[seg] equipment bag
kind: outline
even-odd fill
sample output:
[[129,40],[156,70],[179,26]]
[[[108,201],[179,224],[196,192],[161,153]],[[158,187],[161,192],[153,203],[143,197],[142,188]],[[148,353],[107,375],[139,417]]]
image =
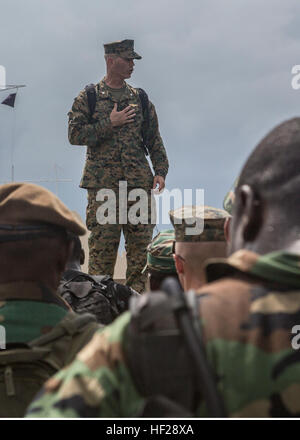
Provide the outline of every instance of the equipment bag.
[[0,351],[0,418],[19,418],[24,416],[27,408],[37,393],[43,385],[49,378],[66,365],[73,360],[76,354],[90,339],[97,327],[90,324],[95,322],[95,318],[87,314],[79,316],[70,311],[52,330],[27,344],[8,344],[6,349]]
[[63,299],[67,301],[73,310],[77,313],[92,313],[100,324],[106,325],[112,322],[115,318],[128,309],[130,296],[138,294],[134,290],[127,286],[114,282],[110,276],[92,276],[79,271],[74,271],[65,274],[58,288],[58,292]]

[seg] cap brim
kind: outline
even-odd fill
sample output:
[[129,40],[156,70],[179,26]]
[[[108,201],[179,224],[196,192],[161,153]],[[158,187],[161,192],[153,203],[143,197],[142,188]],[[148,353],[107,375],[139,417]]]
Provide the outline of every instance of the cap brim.
[[142,57],[138,54],[135,52],[133,52],[133,59],[142,59]]

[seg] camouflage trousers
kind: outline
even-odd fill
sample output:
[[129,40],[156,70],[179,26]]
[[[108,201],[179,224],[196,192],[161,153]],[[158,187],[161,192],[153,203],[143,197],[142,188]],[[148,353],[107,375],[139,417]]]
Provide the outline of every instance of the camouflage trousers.
[[[89,237],[89,274],[93,275],[98,274],[106,274],[113,276],[117,256],[121,233],[123,232],[125,240],[125,245],[127,261],[126,284],[141,293],[145,290],[146,280],[147,276],[141,272],[146,263],[146,253],[147,245],[151,242],[153,233],[154,224],[151,224],[151,197],[150,193],[148,199],[148,224],[130,224],[132,223],[122,224],[118,223],[120,209],[117,196],[116,205],[116,224],[99,224],[96,217],[97,210],[104,202],[95,201],[98,190],[88,189],[88,202],[86,214],[86,224],[91,233]],[[127,202],[127,210],[126,215],[134,202]]]

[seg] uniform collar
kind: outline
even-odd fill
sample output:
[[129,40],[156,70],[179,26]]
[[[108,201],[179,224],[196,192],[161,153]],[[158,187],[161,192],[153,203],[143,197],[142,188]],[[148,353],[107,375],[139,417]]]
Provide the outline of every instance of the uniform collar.
[[267,281],[276,282],[288,286],[300,288],[300,255],[284,251],[278,251],[263,255],[260,255],[247,250],[239,250],[233,254],[227,259],[212,259],[207,262],[205,267],[207,280],[209,282],[225,277],[229,277],[241,273],[253,275]]
[[0,301],[7,300],[29,300],[55,304],[64,308],[64,309],[68,309],[64,301],[58,296],[56,292],[48,287],[44,284],[40,282],[26,281],[19,281],[17,282],[4,283],[0,284]]
[[[98,94],[100,99],[108,99],[108,98],[115,102],[115,100],[110,91],[103,78],[98,84]],[[124,100],[132,98],[134,95],[133,89],[130,85],[125,82],[125,90],[121,98],[120,102]]]

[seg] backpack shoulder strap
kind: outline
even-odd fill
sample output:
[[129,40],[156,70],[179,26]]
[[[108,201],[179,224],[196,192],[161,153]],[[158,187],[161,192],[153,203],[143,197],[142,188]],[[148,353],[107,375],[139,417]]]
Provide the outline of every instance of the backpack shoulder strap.
[[150,121],[149,110],[149,99],[147,93],[141,88],[137,88],[138,94],[141,102],[143,115],[144,120],[142,128],[143,148],[146,156],[150,155],[149,154],[148,147],[149,149],[148,142],[148,133]]
[[[149,99],[147,93],[141,88],[137,88],[138,93],[141,101],[143,114],[148,116],[149,117]],[[147,114],[148,112],[148,115]]]
[[92,322],[96,322],[96,317],[88,313],[81,314],[79,315],[70,311],[62,320],[59,324],[54,327],[51,331],[46,334],[39,337],[31,341],[28,345],[31,347],[40,347],[50,343],[65,335],[73,335],[77,333],[82,331],[86,325]]
[[90,115],[90,117],[92,117],[94,113],[96,104],[96,92],[95,85],[92,83],[85,87],[85,89],[87,97],[88,104]]

